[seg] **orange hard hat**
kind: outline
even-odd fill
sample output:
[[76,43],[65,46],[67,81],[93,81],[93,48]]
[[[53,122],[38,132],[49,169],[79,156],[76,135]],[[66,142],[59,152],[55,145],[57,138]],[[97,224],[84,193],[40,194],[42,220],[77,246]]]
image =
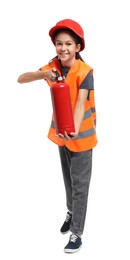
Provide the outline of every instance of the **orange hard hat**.
[[54,32],[59,29],[68,29],[72,30],[75,34],[81,38],[81,47],[80,51],[82,51],[85,47],[84,32],[81,26],[80,25],[80,24],[73,20],[69,19],[66,19],[62,20],[57,23],[56,24],[55,26],[51,28],[49,32],[49,36],[50,36],[53,43],[54,43],[53,36]]

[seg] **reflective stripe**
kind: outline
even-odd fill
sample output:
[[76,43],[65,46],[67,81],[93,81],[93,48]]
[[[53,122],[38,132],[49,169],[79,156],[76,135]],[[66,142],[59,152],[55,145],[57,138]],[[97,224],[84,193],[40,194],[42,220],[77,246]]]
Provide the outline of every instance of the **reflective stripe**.
[[92,128],[81,132],[80,131],[77,137],[77,138],[74,139],[76,140],[84,138],[87,138],[93,135],[94,135],[95,131],[95,130],[96,129]]
[[95,107],[92,107],[91,109],[92,113],[95,113],[96,112]]
[[84,114],[83,120],[85,120],[90,117],[92,116],[92,112],[90,108],[89,110],[87,110]]
[[85,120],[92,116],[92,113],[96,112],[95,111],[95,107],[91,108],[89,110],[85,111],[83,120]]
[[[79,133],[78,137],[74,140],[84,138],[89,136],[93,135],[93,134],[95,131],[94,128],[91,128],[91,129],[80,132]],[[51,128],[55,129],[55,124],[53,120],[52,120],[51,124]],[[84,119],[82,120],[84,120],[90,117],[91,116],[87,116],[85,117],[84,115]],[[90,114],[90,112],[87,114],[88,110],[86,113],[85,111],[85,115],[88,115]],[[96,120],[94,120],[94,124],[96,127]],[[94,131],[92,131],[93,129]]]

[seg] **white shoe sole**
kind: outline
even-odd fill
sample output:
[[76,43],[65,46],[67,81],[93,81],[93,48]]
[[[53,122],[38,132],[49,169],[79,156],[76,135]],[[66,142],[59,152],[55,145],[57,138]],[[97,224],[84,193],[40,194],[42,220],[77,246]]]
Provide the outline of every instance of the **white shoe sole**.
[[79,251],[81,249],[82,245],[78,248],[76,249],[64,249],[64,252],[67,253],[75,253]]

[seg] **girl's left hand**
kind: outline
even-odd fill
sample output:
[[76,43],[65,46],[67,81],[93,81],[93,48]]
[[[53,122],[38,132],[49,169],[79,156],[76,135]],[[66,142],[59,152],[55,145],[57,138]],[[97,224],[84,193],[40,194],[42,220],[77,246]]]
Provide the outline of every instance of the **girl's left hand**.
[[66,141],[69,141],[75,139],[78,135],[78,133],[74,132],[73,132],[68,135],[66,131],[65,130],[64,135],[59,133],[58,136],[60,138]]

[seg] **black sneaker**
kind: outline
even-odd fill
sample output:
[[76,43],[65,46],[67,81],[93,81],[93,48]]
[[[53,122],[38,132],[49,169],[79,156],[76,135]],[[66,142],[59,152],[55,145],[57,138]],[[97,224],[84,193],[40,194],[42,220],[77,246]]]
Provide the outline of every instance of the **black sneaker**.
[[64,249],[64,252],[67,253],[74,253],[79,251],[82,245],[82,242],[80,237],[74,234],[71,234],[70,238],[68,243]]
[[70,228],[71,221],[72,217],[72,214],[69,212],[67,212],[66,219],[63,224],[60,230],[62,234],[64,234],[68,232]]

